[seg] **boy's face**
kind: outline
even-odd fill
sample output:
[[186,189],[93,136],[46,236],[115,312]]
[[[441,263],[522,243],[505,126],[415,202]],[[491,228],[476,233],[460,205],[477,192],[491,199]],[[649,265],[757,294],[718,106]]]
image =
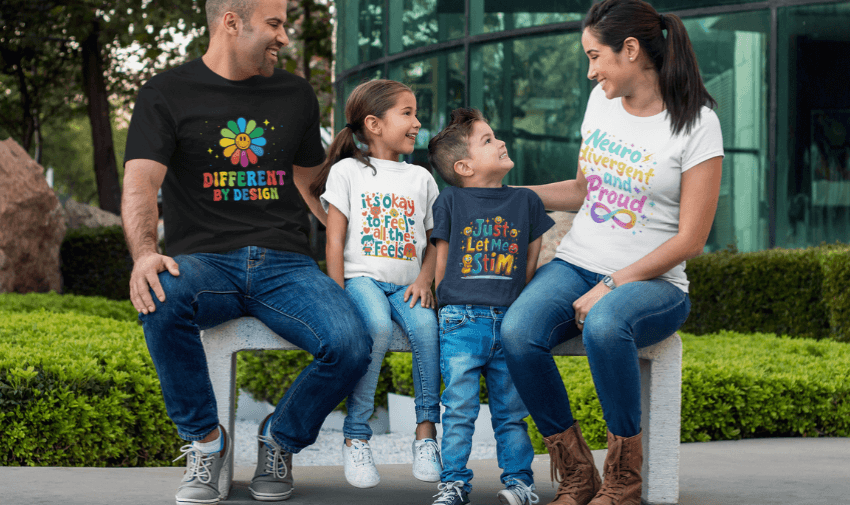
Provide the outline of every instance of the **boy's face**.
[[492,177],[498,177],[500,181],[514,166],[514,162],[510,159],[504,142],[497,139],[489,124],[483,121],[475,121],[468,141],[469,163],[477,176]]

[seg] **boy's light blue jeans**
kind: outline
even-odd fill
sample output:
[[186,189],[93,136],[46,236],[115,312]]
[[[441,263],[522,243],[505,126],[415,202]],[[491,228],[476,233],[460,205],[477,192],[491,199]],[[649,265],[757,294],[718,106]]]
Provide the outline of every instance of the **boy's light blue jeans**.
[[272,417],[270,431],[274,439],[288,452],[296,453],[314,442],[327,415],[348,395],[368,367],[370,340],[352,303],[336,283],[320,271],[314,260],[304,255],[251,246],[220,254],[195,254],[176,256],[181,275],[175,277],[166,271],[158,275],[167,299],[161,303],[154,294],[155,312],[140,316],[148,347],[158,374],[168,414],[184,440],[200,440],[217,428],[220,422],[199,331],[242,316],[255,316],[276,333],[314,356],[313,362],[304,368],[278,404]]
[[541,434],[546,437],[562,432],[571,427],[573,422],[568,396],[550,350],[562,342],[582,334],[592,376],[609,431],[619,437],[631,437],[640,433],[641,406],[640,401],[641,382],[637,350],[657,343],[672,335],[684,322],[691,310],[688,294],[667,281],[656,279],[625,284],[604,295],[592,308],[586,318],[583,331],[579,330],[574,320],[573,302],[597,285],[604,276],[573,265],[558,258],[540,268],[505,316],[502,332],[506,360],[513,379]]
[[499,467],[503,469],[501,480],[506,487],[521,481],[527,485],[533,485],[531,465],[534,455],[524,419],[528,413],[510,377],[502,348],[500,328],[507,308],[470,305],[446,305],[439,310],[440,332],[440,365],[446,387],[442,395],[442,400],[445,410],[443,416],[442,465],[441,482],[463,481],[465,492],[470,492],[473,472],[466,466],[470,455],[475,422],[479,412],[479,377],[483,375],[488,389],[491,420],[497,444],[497,458]]
[[402,328],[410,341],[413,358],[413,379],[415,399],[416,424],[426,421],[440,423],[439,393],[440,389],[439,344],[437,333],[437,321],[434,309],[421,306],[421,301],[417,300],[414,307],[410,308],[410,300],[404,302],[404,293],[408,287],[377,281],[368,277],[356,277],[345,280],[345,291],[357,309],[372,340],[371,362],[365,374],[348,397],[346,404],[348,414],[344,422],[343,431],[346,439],[369,440],[373,434],[368,422],[374,410],[374,399],[383,360],[392,339],[393,328],[392,321],[396,321]]

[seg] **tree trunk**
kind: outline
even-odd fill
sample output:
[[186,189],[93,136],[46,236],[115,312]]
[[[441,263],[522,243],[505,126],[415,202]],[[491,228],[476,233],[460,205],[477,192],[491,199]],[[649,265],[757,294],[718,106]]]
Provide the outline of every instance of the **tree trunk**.
[[95,19],[92,31],[82,44],[84,89],[88,100],[87,108],[91,126],[93,146],[94,163],[100,208],[116,214],[120,214],[120,187],[114,149],[105,79],[103,65],[101,47],[99,41],[100,28],[99,21]]

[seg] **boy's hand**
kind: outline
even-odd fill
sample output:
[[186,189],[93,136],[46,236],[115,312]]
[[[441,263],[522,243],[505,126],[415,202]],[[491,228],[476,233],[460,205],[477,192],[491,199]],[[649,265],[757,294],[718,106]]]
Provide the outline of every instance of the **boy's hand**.
[[429,285],[425,285],[425,283],[417,281],[412,284],[406,289],[404,299],[405,302],[410,301],[410,307],[413,308],[418,298],[419,299],[422,307],[434,308],[434,299]]

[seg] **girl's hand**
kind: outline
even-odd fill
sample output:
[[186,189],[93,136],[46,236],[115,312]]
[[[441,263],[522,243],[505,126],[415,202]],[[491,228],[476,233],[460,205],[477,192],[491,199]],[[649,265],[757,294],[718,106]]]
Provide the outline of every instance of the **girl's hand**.
[[423,308],[435,308],[434,299],[430,288],[430,284],[427,285],[423,282],[416,281],[406,289],[404,299],[405,302],[410,301],[410,307],[413,308],[418,298],[419,299]]
[[575,311],[575,321],[579,329],[583,330],[585,320],[592,307],[605,295],[612,290],[600,282],[589,291],[579,298],[572,304]]

